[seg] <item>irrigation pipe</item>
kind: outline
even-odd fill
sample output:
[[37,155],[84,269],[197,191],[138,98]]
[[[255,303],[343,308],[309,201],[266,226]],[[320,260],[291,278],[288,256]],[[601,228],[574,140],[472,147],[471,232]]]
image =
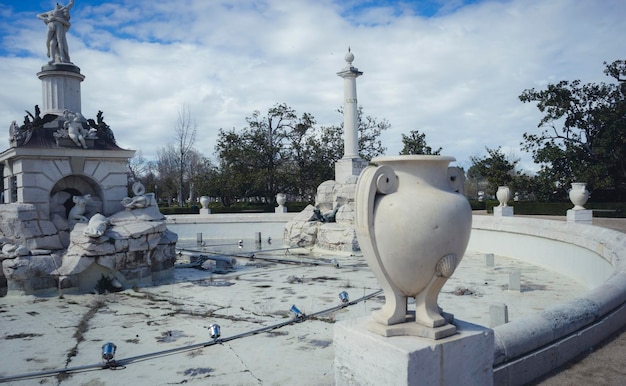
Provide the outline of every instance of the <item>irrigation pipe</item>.
[[[224,256],[238,258],[244,258],[252,260],[258,260],[286,264],[308,265],[315,266],[325,265],[337,267],[362,267],[367,265],[362,263],[356,264],[340,265],[332,261],[318,260],[313,261],[309,260],[280,258],[278,257],[267,257],[259,256],[255,253],[260,253],[283,250],[287,251],[291,248],[284,248],[268,250],[263,250],[255,252],[250,252],[246,255],[242,254],[230,254],[187,248],[177,248],[180,253],[188,255],[192,253],[198,256],[204,256],[210,259],[212,258],[209,256]],[[189,268],[198,266],[201,264],[180,264],[174,267]]]
[[307,315],[303,314],[287,321],[282,322],[224,338],[218,338],[213,340],[160,351],[122,359],[108,363],[101,363],[51,370],[22,374],[0,378],[0,383],[37,378],[61,374],[65,374],[89,370],[93,370],[116,369],[136,362],[187,351],[199,348],[203,348],[245,337],[273,330],[289,325],[304,322],[328,313],[336,311],[369,299],[383,292],[379,290],[354,300],[344,303]]

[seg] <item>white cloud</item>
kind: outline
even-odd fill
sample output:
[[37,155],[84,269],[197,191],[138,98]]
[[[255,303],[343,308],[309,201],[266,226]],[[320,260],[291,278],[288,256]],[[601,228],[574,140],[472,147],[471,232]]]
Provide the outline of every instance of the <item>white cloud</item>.
[[[428,142],[433,148],[443,147],[443,154],[455,156],[461,165],[469,167],[469,156],[485,154],[484,147],[501,147],[522,158],[521,167],[534,169],[529,155],[519,149],[523,132],[534,130],[541,116],[534,106],[521,103],[517,98],[525,88],[542,88],[546,83],[579,78],[585,82],[609,81],[602,73],[602,62],[622,58],[623,50],[619,37],[626,34],[626,3],[619,0],[594,1],[588,0],[531,0],[485,1],[463,7],[453,4],[432,18],[419,17],[414,10],[390,9],[349,14],[340,2],[283,0],[218,2],[198,0],[170,2],[144,2],[112,0],[93,6],[77,0],[73,11],[69,40],[71,57],[86,77],[82,85],[82,110],[88,118],[102,110],[121,147],[140,149],[147,158],[155,157],[157,148],[171,141],[178,112],[185,103],[196,118],[199,130],[197,149],[211,157],[219,128],[244,128],[246,116],[259,109],[262,113],[275,104],[285,102],[300,113],[312,113],[321,125],[338,124],[342,117],[335,112],[343,100],[342,80],[335,73],[345,66],[343,58],[349,45],[356,57],[353,64],[365,73],[358,80],[358,98],[367,115],[390,121],[393,128],[382,137],[390,155],[400,152],[401,134],[416,129],[426,133]],[[3,81],[0,90],[0,116],[7,127],[12,120],[22,121],[23,111],[41,103],[40,83],[35,74],[45,62],[45,26],[31,14],[10,15],[2,8],[0,23],[13,23],[11,28],[1,28]],[[0,132],[0,143],[7,144],[7,130]]]

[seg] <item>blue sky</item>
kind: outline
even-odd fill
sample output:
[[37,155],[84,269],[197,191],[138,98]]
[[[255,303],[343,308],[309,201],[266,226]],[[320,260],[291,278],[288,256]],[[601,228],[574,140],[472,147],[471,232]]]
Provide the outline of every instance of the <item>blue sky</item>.
[[[541,116],[535,106],[521,103],[517,97],[527,88],[540,88],[563,79],[590,82],[611,81],[602,74],[603,62],[626,58],[621,37],[626,35],[626,2],[619,0],[449,0],[393,1],[277,0],[249,1],[180,0],[161,2],[129,0],[75,0],[68,37],[71,59],[86,77],[82,85],[82,114],[91,119],[101,110],[121,146],[142,151],[147,158],[155,158],[157,149],[172,141],[177,115],[183,105],[188,106],[198,125],[197,150],[212,158],[218,130],[245,127],[245,118],[257,109],[263,113],[277,103],[287,103],[299,113],[311,113],[320,125],[336,125],[343,119],[336,111],[343,101],[342,80],[335,74],[345,66],[344,57],[349,45],[356,58],[353,64],[365,73],[357,82],[358,100],[367,115],[388,120],[392,128],[381,136],[390,156],[401,150],[401,135],[415,129],[425,133],[428,144],[435,148],[443,147],[443,154],[456,157],[459,165],[469,167],[471,156],[486,154],[485,147],[502,147],[506,154],[522,159],[521,167],[530,171],[537,168],[520,146],[524,132],[535,132]],[[0,125],[0,143],[8,144],[8,127],[12,120],[22,121],[25,111],[41,103],[41,85],[35,74],[47,60],[45,53],[45,26],[35,15],[52,9],[57,1],[41,0],[0,1],[0,64],[4,75],[0,85]]]

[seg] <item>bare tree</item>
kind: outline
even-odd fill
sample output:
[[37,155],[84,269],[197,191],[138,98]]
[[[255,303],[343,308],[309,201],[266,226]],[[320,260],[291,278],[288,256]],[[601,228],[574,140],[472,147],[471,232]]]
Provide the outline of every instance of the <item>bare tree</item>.
[[149,190],[150,185],[153,185],[156,176],[155,175],[157,165],[156,162],[148,160],[144,157],[141,150],[138,150],[133,157],[128,160],[128,185],[129,197],[132,193],[131,187],[134,182],[140,182]]
[[138,150],[133,157],[129,159],[128,163],[129,173],[129,177],[134,181],[138,181],[147,174],[148,174],[152,166],[150,161],[146,160],[141,150]]
[[184,179],[186,167],[190,153],[196,140],[197,126],[195,119],[191,115],[188,106],[184,105],[178,114],[178,117],[175,128],[176,152],[176,157],[178,168],[178,183],[179,187],[178,196],[179,205],[183,207],[184,199]]
[[177,151],[171,143],[161,148],[157,149],[157,162],[156,160],[161,197],[166,198],[169,204],[171,204],[172,198],[176,195],[177,189],[177,180],[178,170]]

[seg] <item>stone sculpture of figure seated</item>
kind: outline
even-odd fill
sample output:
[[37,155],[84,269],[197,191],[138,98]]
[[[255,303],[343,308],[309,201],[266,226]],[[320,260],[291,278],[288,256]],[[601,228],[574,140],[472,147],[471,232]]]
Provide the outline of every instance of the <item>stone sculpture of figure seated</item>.
[[87,130],[83,129],[83,118],[82,114],[72,112],[68,110],[64,110],[63,115],[65,120],[63,124],[65,130],[67,130],[67,136],[78,146],[87,149],[88,147],[85,141],[85,138],[92,138],[94,134],[91,130]]
[[324,214],[321,214],[321,212],[319,208],[314,208],[312,217],[307,221],[309,221],[330,222],[335,222],[336,220],[336,214],[338,210],[338,207]]
[[68,216],[68,220],[71,222],[80,222],[87,223],[88,219],[84,215],[86,211],[86,205],[90,200],[92,195],[88,194],[83,196],[73,196],[73,201],[75,204],[70,210]]
[[150,205],[150,200],[145,194],[145,189],[144,185],[140,182],[135,182],[132,187],[133,193],[136,195],[132,198],[128,197],[124,198],[121,202],[124,207],[128,210],[142,208],[144,208]]

